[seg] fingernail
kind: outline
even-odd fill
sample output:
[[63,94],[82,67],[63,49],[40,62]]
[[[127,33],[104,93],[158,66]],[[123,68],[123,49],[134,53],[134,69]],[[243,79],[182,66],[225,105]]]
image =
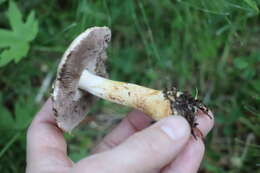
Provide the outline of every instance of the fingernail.
[[207,135],[211,130],[214,125],[214,116],[210,110],[209,114],[212,118],[211,119],[207,116],[197,116],[197,121],[198,125],[197,128],[202,132],[203,136],[204,137],[208,136]]
[[178,140],[182,138],[190,135],[190,128],[188,122],[181,116],[170,116],[172,117],[168,117],[164,119],[163,119],[160,125],[161,129],[173,140]]

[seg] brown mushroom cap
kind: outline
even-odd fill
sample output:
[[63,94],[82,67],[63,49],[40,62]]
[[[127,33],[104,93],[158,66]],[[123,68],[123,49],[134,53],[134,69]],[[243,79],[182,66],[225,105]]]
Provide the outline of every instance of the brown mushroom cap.
[[95,97],[87,92],[82,92],[78,87],[79,80],[84,68],[91,72],[98,75],[105,76],[107,75],[104,63],[107,57],[106,54],[106,49],[111,38],[111,30],[107,27],[93,27],[88,29],[77,37],[71,44],[64,54],[59,65],[57,76],[56,80],[54,84],[54,88],[52,97],[53,101],[53,110],[55,114],[58,126],[65,131],[69,132],[83,120],[87,114],[91,106],[95,101]]

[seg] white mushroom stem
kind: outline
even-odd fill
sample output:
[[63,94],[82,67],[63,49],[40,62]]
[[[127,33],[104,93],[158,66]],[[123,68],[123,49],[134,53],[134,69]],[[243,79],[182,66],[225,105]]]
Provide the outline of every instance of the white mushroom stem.
[[165,99],[163,92],[156,90],[137,85],[129,83],[113,81],[93,74],[86,70],[84,70],[81,76],[79,83],[79,88],[88,92],[96,96],[115,103],[135,108],[144,112],[148,115],[152,117],[153,119],[158,120],[164,117],[168,116],[172,114],[171,108],[169,100]]

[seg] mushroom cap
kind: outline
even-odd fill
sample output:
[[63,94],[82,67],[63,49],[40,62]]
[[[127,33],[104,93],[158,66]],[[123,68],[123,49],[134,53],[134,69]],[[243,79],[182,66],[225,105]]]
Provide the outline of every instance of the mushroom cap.
[[58,126],[65,131],[69,132],[81,122],[85,117],[89,111],[92,104],[95,103],[96,97],[87,92],[80,90],[78,87],[79,80],[84,69],[101,76],[107,76],[104,62],[107,58],[106,53],[106,49],[111,38],[111,30],[107,27],[93,27],[88,29],[82,33],[71,43],[69,47],[64,54],[59,65],[56,80],[54,83],[54,87],[52,95],[53,105],[53,109],[56,119]]

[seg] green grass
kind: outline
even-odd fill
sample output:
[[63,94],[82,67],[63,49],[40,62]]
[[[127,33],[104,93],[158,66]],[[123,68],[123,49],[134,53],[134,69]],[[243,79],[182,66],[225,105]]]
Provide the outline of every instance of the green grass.
[[[224,0],[212,1],[208,0],[148,1],[117,0],[111,1],[102,0],[96,1],[67,1],[49,0],[47,4],[44,0],[27,1],[16,1],[24,16],[28,15],[31,10],[35,11],[39,24],[39,31],[37,37],[31,45],[29,54],[17,64],[12,63],[0,68],[0,135],[0,169],[2,173],[13,172],[23,172],[25,165],[25,137],[26,129],[31,119],[40,106],[35,100],[44,79],[48,74],[53,75],[62,54],[73,39],[88,27],[108,25],[112,30],[112,41],[108,51],[108,70],[112,79],[131,82],[159,89],[172,85],[193,93],[198,89],[200,98],[213,110],[216,118],[215,128],[206,141],[207,151],[202,167],[202,172],[213,173],[222,173],[256,172],[260,163],[260,74],[260,27],[258,9],[260,0]],[[74,132],[73,136],[66,136],[70,144],[71,156],[77,160],[88,154],[88,150],[104,135],[108,125],[98,129],[87,126],[82,127]],[[93,109],[92,114],[107,112],[111,114],[124,114],[127,109],[102,101]],[[8,6],[8,1],[0,1],[0,28],[9,28],[8,19],[4,16]],[[43,94],[47,99],[50,89]]]

